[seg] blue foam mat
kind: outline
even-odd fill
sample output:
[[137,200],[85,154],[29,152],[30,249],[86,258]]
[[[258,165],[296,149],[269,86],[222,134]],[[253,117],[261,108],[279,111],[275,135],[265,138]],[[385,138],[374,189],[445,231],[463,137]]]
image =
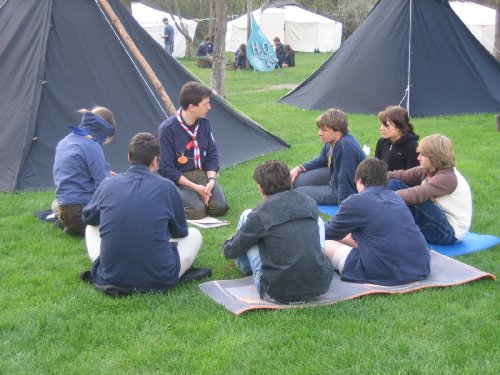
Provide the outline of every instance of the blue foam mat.
[[[468,232],[461,241],[451,245],[442,246],[442,245],[429,244],[429,248],[447,256],[456,256],[487,249],[500,243],[500,238],[492,235],[479,234]],[[335,205],[319,205],[320,211],[333,217],[337,213],[339,206]]]

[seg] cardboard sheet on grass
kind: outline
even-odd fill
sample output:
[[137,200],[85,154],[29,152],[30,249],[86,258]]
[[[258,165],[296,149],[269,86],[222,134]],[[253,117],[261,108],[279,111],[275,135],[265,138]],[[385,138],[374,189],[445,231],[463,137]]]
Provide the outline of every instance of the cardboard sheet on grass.
[[495,276],[458,261],[435,252],[431,250],[431,273],[426,280],[399,286],[383,286],[371,284],[360,284],[347,282],[340,280],[340,276],[336,274],[327,293],[310,302],[300,304],[288,305],[275,303],[260,299],[252,280],[251,276],[240,279],[230,280],[210,281],[199,285],[201,290],[216,302],[222,305],[228,310],[237,315],[256,309],[280,309],[334,304],[338,302],[349,300],[371,294],[402,294],[425,288],[454,286],[485,278],[495,280]]
[[[460,241],[454,244],[445,246],[432,244],[428,244],[429,248],[447,256],[456,256],[487,249],[500,243],[500,238],[492,235],[479,234],[468,232]],[[335,205],[319,205],[320,211],[333,217],[337,213],[339,206]]]

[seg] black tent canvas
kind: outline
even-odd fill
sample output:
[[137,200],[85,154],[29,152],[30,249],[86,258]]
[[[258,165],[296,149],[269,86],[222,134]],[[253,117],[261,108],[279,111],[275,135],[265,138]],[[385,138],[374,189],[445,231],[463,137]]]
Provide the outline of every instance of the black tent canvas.
[[[155,134],[158,126],[168,115],[150,81],[125,47],[96,1],[86,0],[7,0],[0,3],[0,191],[11,191],[53,188],[52,168],[56,143],[69,133],[68,123],[78,124],[80,120],[79,109],[101,104],[114,111],[117,127],[115,139],[103,148],[112,169],[119,172],[128,168],[127,158],[128,142],[136,132],[145,131]],[[232,108],[220,97],[212,95],[212,110],[209,115],[223,168],[289,145]],[[176,60],[170,56],[142,29],[118,0],[108,0],[124,26],[165,87],[174,105],[178,106],[178,97],[181,86],[188,81],[196,79]]]
[[406,108],[412,116],[424,116],[471,113],[489,113],[500,112],[500,65],[471,33],[451,8],[447,0],[380,0],[357,30],[350,36],[336,53],[332,56],[315,72],[293,91],[281,98],[280,102],[292,104],[305,109],[324,109],[335,107],[354,113],[376,114],[388,105],[400,105]]

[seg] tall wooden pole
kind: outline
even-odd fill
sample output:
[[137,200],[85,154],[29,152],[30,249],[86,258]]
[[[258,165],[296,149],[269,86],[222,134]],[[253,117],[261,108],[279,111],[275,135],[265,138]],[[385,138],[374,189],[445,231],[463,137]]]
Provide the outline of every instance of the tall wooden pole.
[[140,52],[133,40],[132,40],[114,11],[107,0],[97,0],[102,7],[122,39],[141,66],[153,84],[162,101],[170,115],[173,115],[176,111],[175,107],[164,88],[151,67],[147,61]]

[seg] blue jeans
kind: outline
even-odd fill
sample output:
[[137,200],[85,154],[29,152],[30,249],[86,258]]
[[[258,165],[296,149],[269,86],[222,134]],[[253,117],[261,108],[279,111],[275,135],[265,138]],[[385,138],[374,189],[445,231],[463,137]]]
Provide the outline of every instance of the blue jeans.
[[[259,251],[258,245],[254,245],[245,253],[240,255],[235,261],[237,266],[240,271],[246,274],[253,273],[253,280],[257,290],[260,294],[260,280],[262,273],[262,264]],[[247,208],[241,215],[237,227],[237,231],[241,228],[245,222],[248,215],[252,210]]]
[[168,54],[172,55],[174,47],[174,46],[173,42],[166,42],[165,45],[165,50]]
[[[454,230],[449,223],[444,212],[440,207],[429,200],[422,203],[409,206],[411,212],[417,225],[424,236],[427,242],[440,245],[448,245],[456,242]],[[410,187],[399,180],[394,179],[390,179],[387,184],[387,188],[394,191],[405,189]]]

